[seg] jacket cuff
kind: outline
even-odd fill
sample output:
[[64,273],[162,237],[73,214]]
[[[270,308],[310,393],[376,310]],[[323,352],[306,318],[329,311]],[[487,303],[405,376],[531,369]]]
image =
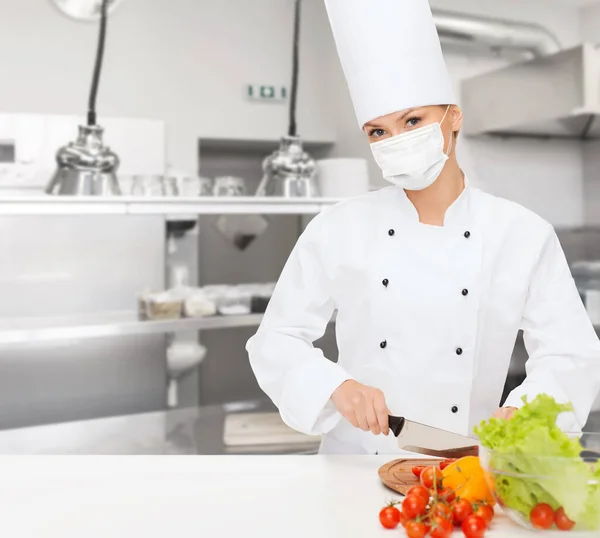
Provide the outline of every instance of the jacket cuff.
[[330,400],[332,393],[343,383],[354,378],[337,364],[326,359],[323,361],[315,362],[307,365],[299,371],[292,371],[293,378],[290,382],[282,399],[280,409],[281,417],[286,424],[296,430],[309,435],[321,435],[329,432],[339,423],[342,417]]

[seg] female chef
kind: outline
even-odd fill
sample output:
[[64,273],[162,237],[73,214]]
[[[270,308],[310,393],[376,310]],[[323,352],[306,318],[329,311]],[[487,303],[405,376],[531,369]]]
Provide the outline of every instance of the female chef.
[[[462,120],[443,59],[440,44],[427,0],[325,0],[332,29],[359,123],[368,138],[373,156],[391,186],[341,203],[315,217],[299,239],[283,271],[260,328],[247,345],[251,364],[260,385],[277,406],[283,419],[290,427],[307,434],[322,434],[321,453],[399,453],[398,445],[388,430],[388,413],[469,436],[476,424],[494,414],[507,417],[523,400],[544,392],[573,405],[576,412],[560,417],[563,429],[581,429],[600,389],[600,344],[577,291],[562,250],[551,225],[527,209],[469,186],[456,159],[455,142]],[[526,381],[509,395],[505,409],[497,411],[518,330],[522,329],[529,356]],[[323,333],[335,310],[339,362],[329,361],[313,344]]]

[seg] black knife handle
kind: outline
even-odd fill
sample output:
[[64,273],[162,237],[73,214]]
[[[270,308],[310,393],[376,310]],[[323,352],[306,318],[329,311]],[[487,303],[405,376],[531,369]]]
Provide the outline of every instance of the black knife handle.
[[403,417],[389,416],[389,427],[395,437],[398,437],[403,429],[405,424],[405,420]]
[[600,452],[594,450],[584,449],[580,454],[580,458],[587,460],[596,461],[600,460]]

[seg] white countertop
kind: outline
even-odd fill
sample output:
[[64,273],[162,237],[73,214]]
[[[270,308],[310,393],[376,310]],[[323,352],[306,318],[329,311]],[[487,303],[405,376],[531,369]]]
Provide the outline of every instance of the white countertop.
[[[277,537],[294,538],[365,538],[404,536],[400,531],[385,531],[378,523],[378,513],[388,499],[397,497],[380,483],[377,471],[390,457],[380,456],[229,456],[136,457],[0,457],[0,536],[54,538],[127,538],[132,537],[155,538]],[[515,525],[499,514],[486,535],[490,538],[524,538],[536,535]],[[549,538],[556,533],[545,533]],[[571,533],[572,538],[582,535]]]

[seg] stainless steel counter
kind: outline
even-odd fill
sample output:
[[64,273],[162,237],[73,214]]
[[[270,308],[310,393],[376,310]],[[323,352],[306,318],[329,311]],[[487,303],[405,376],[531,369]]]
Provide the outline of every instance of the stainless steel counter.
[[[233,448],[225,446],[223,439],[225,417],[231,413],[272,411],[276,410],[269,401],[235,403],[222,406],[209,406],[59,424],[11,430],[0,431],[0,454],[52,454],[173,455],[274,454],[315,454],[318,446],[275,446]],[[600,432],[600,411],[591,415],[585,430]]]
[[235,448],[224,446],[223,435],[226,416],[231,413],[276,411],[271,402],[253,401],[140,414],[0,431],[0,454],[48,454],[173,455],[199,454],[206,455],[241,454],[297,454],[316,453],[318,445],[288,446],[275,445],[256,447]]

